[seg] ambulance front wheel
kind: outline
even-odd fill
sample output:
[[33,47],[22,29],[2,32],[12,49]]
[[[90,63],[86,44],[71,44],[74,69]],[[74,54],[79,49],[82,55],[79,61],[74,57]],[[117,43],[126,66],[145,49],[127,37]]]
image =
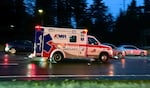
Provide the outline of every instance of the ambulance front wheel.
[[53,60],[57,62],[61,62],[64,58],[62,53],[60,52],[55,52],[52,57]]
[[101,53],[99,57],[99,60],[102,62],[106,63],[108,61],[109,57],[110,56],[106,53]]

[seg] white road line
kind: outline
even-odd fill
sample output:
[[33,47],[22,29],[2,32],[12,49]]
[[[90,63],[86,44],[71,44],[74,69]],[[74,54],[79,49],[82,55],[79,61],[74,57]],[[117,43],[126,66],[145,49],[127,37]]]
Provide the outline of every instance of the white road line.
[[0,65],[6,65],[4,66],[11,65],[18,65],[18,63],[0,63]]
[[150,77],[150,75],[148,74],[146,75],[116,75],[112,76],[104,75],[37,75],[29,76],[23,75],[25,76],[18,76],[20,75],[16,76],[0,76],[0,78],[16,78],[29,77],[36,77],[34,78],[43,77],[52,77],[50,78],[59,77]]

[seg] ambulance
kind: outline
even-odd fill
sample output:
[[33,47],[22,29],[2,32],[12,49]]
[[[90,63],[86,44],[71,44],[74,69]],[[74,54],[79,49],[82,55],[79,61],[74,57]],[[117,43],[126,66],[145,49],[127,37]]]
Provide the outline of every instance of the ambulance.
[[85,29],[76,29],[66,28],[48,27],[36,26],[35,29],[35,37],[34,48],[34,52],[31,56],[32,58],[35,57],[41,57],[46,58],[46,59],[51,61],[53,60],[56,62],[60,62],[67,58],[74,59],[93,59],[97,61],[106,62],[111,58],[113,57],[113,52],[111,47],[106,45],[102,45],[94,36],[88,35],[88,31]]

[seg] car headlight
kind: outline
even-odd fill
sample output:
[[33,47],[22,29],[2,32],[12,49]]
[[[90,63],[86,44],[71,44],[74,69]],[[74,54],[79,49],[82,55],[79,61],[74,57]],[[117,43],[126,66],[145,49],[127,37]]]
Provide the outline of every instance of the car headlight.
[[9,47],[5,47],[5,52],[8,52],[9,51]]

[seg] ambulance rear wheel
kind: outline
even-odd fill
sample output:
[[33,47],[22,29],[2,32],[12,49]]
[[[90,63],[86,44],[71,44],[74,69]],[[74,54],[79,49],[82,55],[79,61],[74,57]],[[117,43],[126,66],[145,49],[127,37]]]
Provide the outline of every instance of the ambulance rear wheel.
[[109,57],[110,56],[106,53],[101,53],[99,57],[99,60],[104,63],[106,63],[108,61]]
[[57,52],[55,54],[54,52],[52,59],[53,57],[54,61],[59,62],[61,62],[64,58],[62,54],[63,53]]

